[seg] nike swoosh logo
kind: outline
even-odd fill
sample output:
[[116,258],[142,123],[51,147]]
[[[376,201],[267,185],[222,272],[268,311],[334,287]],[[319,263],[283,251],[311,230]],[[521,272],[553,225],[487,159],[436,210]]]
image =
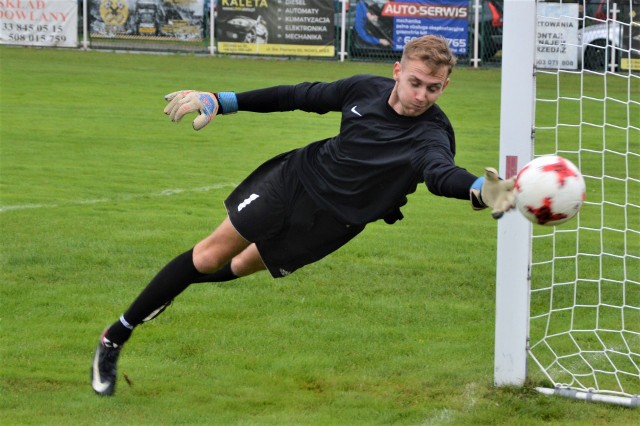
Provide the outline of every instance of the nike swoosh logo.
[[101,382],[100,378],[100,374],[98,365],[99,361],[99,351],[96,351],[93,362],[93,369],[92,386],[95,391],[99,393],[106,391],[110,384],[109,382]]
[[361,117],[362,117],[362,114],[361,114],[356,110],[357,106],[353,106],[351,109],[351,113],[352,112],[357,115]]

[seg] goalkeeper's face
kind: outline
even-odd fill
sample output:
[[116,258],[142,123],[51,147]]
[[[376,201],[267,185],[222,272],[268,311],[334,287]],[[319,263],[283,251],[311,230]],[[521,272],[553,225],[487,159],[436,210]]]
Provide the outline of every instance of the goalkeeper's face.
[[400,62],[394,63],[394,79],[396,83],[388,103],[398,114],[406,116],[417,116],[422,114],[433,105],[434,105],[448,84],[448,69],[444,66],[437,69],[432,69],[422,61],[418,60],[410,60],[405,58]]

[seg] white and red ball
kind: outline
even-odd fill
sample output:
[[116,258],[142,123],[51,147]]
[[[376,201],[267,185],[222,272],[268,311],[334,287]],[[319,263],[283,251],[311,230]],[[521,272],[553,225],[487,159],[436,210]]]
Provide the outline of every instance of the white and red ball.
[[516,178],[514,190],[516,198],[516,206],[527,219],[536,224],[551,226],[559,225],[573,218],[579,211],[585,199],[586,193],[585,181],[579,169],[570,161],[560,156],[552,155],[535,158],[521,169]]

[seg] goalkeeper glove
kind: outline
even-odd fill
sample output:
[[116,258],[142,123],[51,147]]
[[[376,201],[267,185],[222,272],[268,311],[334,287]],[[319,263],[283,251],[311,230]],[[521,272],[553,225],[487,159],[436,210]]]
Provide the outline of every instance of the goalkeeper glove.
[[488,207],[492,208],[492,218],[499,219],[507,211],[514,207],[515,201],[515,195],[513,191],[515,181],[515,177],[505,180],[500,179],[497,172],[494,168],[486,167],[484,176],[477,178],[470,188],[470,197],[472,205],[475,210],[479,210]]
[[170,116],[171,120],[178,123],[186,114],[193,112],[198,112],[199,114],[193,122],[193,126],[194,130],[199,130],[206,126],[217,114],[228,114],[236,112],[238,109],[237,100],[235,94],[231,92],[221,92],[217,94],[206,92],[200,92],[192,90],[183,90],[168,94],[164,97],[169,103],[164,109],[164,113]]

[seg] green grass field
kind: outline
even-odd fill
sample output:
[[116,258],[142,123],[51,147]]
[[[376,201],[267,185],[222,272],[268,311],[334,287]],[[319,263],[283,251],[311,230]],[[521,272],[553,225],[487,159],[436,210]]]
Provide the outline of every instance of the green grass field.
[[[529,386],[522,389],[497,389],[492,385],[496,224],[487,212],[472,212],[468,203],[431,196],[423,186],[410,197],[403,221],[393,226],[376,223],[343,250],[284,279],[274,280],[264,273],[222,285],[201,284],[190,287],[164,315],[138,329],[122,353],[116,397],[98,398],[89,385],[89,368],[100,331],[117,318],[161,266],[208,234],[225,216],[222,200],[247,173],[272,155],[337,133],[340,116],[299,113],[225,115],[200,132],[191,131],[189,119],[177,126],[162,115],[164,93],[187,88],[237,91],[307,80],[331,80],[360,72],[391,76],[391,64],[341,63],[126,54],[1,47],[0,52],[0,303],[0,424],[113,424],[362,425],[385,424],[429,425],[514,424],[636,425],[640,411],[542,396]],[[457,128],[458,163],[478,175],[484,166],[498,164],[500,71],[459,69],[440,102]]]

